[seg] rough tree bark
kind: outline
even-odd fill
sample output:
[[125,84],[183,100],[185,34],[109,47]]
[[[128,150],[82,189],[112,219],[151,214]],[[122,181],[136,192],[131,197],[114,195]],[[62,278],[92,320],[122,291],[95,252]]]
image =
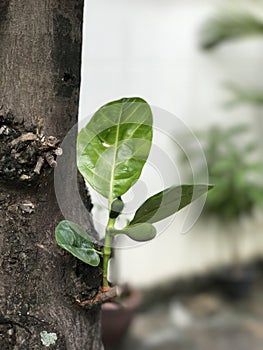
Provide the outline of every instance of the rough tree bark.
[[101,278],[100,268],[89,268],[58,248],[54,239],[54,227],[62,217],[55,198],[52,167],[56,158],[58,144],[57,139],[61,140],[77,119],[80,76],[81,37],[83,8],[83,0],[0,0],[0,184],[1,188],[0,201],[0,349],[36,350],[46,348],[49,344],[49,349],[87,350],[100,349],[100,310],[97,306],[87,309],[82,307],[75,301],[92,297],[97,293]]

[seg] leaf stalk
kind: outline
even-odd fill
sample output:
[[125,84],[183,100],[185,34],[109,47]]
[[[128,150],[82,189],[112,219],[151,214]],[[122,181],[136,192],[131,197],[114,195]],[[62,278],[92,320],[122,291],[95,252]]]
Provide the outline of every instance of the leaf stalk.
[[109,290],[108,275],[108,270],[109,260],[111,256],[111,245],[113,236],[112,233],[112,231],[113,227],[114,229],[115,219],[109,218],[108,223],[106,229],[104,245],[103,256],[103,289],[107,290],[108,288]]

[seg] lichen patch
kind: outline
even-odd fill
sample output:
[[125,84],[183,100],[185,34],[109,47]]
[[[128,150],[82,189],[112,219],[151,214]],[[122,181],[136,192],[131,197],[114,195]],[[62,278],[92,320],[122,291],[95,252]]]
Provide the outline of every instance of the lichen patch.
[[56,333],[49,333],[46,331],[42,331],[40,334],[42,344],[47,347],[49,347],[51,345],[55,344],[57,340],[57,336]]

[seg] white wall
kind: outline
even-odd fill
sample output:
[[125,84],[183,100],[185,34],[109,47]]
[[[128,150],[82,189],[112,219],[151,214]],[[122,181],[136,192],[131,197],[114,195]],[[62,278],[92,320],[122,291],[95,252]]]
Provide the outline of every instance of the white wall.
[[[262,81],[260,75],[263,57],[262,42],[256,39],[226,44],[211,53],[201,52],[198,48],[200,26],[213,10],[215,1],[195,0],[180,1],[176,0],[86,0],[85,13],[80,119],[86,117],[103,104],[111,100],[126,96],[141,96],[151,104],[162,108],[176,115],[190,128],[200,128],[212,123],[229,124],[244,121],[255,121],[253,107],[245,107],[228,110],[223,110],[223,105],[229,94],[221,87],[224,81],[235,81],[245,86],[261,85]],[[194,227],[190,234],[180,235],[179,229],[181,220],[179,215],[172,225],[156,241],[138,248],[117,251],[117,279],[124,281],[129,280],[139,285],[150,284],[164,278],[172,277],[195,271],[200,271],[226,261],[229,254],[228,249],[219,249],[217,236],[210,232],[226,230],[213,224],[209,225],[200,223]],[[255,247],[248,242],[246,225],[242,225],[244,236],[241,250],[244,258],[258,253],[258,240],[254,240]],[[258,221],[249,222],[250,230],[255,226],[258,239],[262,241]],[[163,125],[163,128],[173,129],[171,125]]]

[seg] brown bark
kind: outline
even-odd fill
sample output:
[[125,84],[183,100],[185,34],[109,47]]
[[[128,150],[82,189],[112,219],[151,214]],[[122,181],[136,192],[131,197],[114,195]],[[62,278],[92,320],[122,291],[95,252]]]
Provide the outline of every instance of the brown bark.
[[[100,285],[101,273],[99,268],[93,268],[83,264],[56,246],[53,230],[62,217],[55,198],[52,167],[56,157],[58,144],[57,139],[61,140],[77,119],[80,77],[81,35],[83,0],[0,0],[0,188],[0,317],[0,350],[44,349],[47,345],[42,344],[44,332],[55,334],[57,338],[49,349],[87,350],[100,349],[100,311],[98,306],[82,307],[75,300],[94,298]],[[74,155],[71,163],[74,172]]]

